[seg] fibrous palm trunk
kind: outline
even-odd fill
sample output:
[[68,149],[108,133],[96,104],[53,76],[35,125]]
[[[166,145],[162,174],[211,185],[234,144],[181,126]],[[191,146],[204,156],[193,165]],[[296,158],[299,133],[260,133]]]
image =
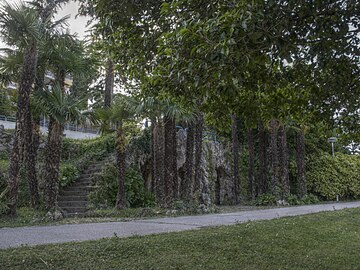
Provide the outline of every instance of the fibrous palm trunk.
[[165,193],[165,206],[169,206],[174,198],[174,191],[176,187],[177,177],[177,170],[174,165],[174,161],[176,161],[176,136],[174,137],[174,133],[176,134],[175,119],[171,117],[165,117],[164,120],[165,151],[164,152],[164,171]]
[[30,44],[24,53],[23,62],[19,86],[17,106],[16,122],[14,144],[10,161],[9,180],[8,206],[10,215],[16,215],[16,208],[18,195],[20,176],[20,170],[23,163],[27,157],[27,151],[32,142],[31,139],[31,126],[29,122],[31,118],[30,103],[30,94],[35,75],[37,60],[37,50],[36,45]]
[[126,151],[125,146],[126,148],[125,139],[125,134],[124,134],[122,122],[120,121],[117,125],[116,151],[116,158],[118,173],[118,187],[116,204],[116,208],[118,209],[122,209],[126,208],[126,196],[125,183],[126,161]]
[[304,130],[302,129],[301,128],[297,135],[296,146],[296,151],[297,171],[297,195],[301,198],[303,198],[307,192],[306,184],[305,165],[305,137]]
[[152,118],[154,119],[151,119],[151,125],[150,129],[151,135],[151,145],[150,143],[151,151],[151,180],[150,187],[149,191],[150,191],[155,194],[156,192],[156,170],[155,166],[156,162],[155,163],[156,155],[156,149],[155,151],[156,145],[156,119]]
[[265,130],[262,122],[260,122],[258,126],[258,133],[259,139],[258,152],[259,164],[258,169],[259,189],[258,194],[263,194],[267,192],[267,151],[266,136],[266,132]]
[[59,185],[59,171],[61,155],[62,144],[63,136],[63,132],[64,128],[62,124],[58,123],[54,118],[50,117],[49,125],[49,129],[47,141],[46,150],[45,170],[46,174],[45,179],[46,179],[45,188],[45,203],[46,209],[50,211],[54,210],[57,206],[57,201]]
[[154,164],[154,173],[155,191],[156,199],[157,203],[161,206],[164,206],[165,198],[164,175],[164,129],[162,120],[159,120],[154,128]]
[[114,80],[114,66],[112,61],[109,57],[106,64],[106,71],[105,84],[104,103],[104,107],[107,108],[111,107],[112,96],[113,92]]
[[[27,165],[27,175],[30,193],[30,201],[33,208],[37,207],[39,204],[39,198],[38,183],[36,166],[37,162],[37,158],[38,150],[40,143],[40,116],[36,116],[31,118],[32,128],[32,143],[29,148],[28,154]],[[37,93],[43,91],[44,83],[45,71],[45,67],[44,63],[38,63],[37,69],[37,73],[35,81],[35,85],[34,92]]]
[[278,135],[279,155],[279,177],[281,182],[282,192],[283,190],[282,195],[283,199],[286,199],[290,194],[289,172],[289,167],[288,154],[287,139],[285,127],[283,124],[280,124],[279,129]]
[[197,194],[200,195],[199,192],[203,193],[202,187],[203,189],[204,187],[203,178],[201,165],[202,157],[202,149],[204,121],[203,117],[204,116],[200,115],[196,117],[195,132],[195,153],[194,174],[194,181],[193,194]]
[[270,163],[271,181],[271,190],[272,194],[278,198],[279,196],[278,188],[279,184],[278,178],[279,176],[279,163],[277,137],[278,139],[278,129],[279,125],[277,120],[275,119],[274,119],[270,121],[269,132],[270,130],[270,157],[271,165]]
[[182,186],[181,189],[181,198],[188,201],[191,201],[192,199],[193,182],[194,176],[194,140],[195,138],[194,125],[195,124],[191,123],[188,126],[187,130],[186,145],[186,151],[185,156],[186,154],[185,167],[185,173]]
[[248,145],[249,157],[248,176],[249,192],[252,200],[254,200],[256,196],[256,192],[255,173],[255,153],[254,134],[253,129],[249,129],[248,132],[247,137]]
[[239,145],[238,130],[237,119],[236,115],[232,115],[231,117],[232,123],[232,145],[233,165],[233,177],[234,191],[234,195],[235,203],[238,204],[240,203],[240,188],[239,167]]

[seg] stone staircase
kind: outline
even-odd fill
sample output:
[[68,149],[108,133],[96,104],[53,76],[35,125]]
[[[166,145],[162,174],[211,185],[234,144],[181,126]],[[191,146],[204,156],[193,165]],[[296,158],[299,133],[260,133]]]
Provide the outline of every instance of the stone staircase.
[[107,163],[111,162],[109,158],[90,164],[87,169],[83,171],[79,178],[71,185],[67,187],[59,194],[58,201],[58,205],[63,212],[66,217],[81,217],[86,214],[88,201],[87,200],[88,195],[95,187],[93,184],[93,176],[98,173],[100,173],[102,169]]

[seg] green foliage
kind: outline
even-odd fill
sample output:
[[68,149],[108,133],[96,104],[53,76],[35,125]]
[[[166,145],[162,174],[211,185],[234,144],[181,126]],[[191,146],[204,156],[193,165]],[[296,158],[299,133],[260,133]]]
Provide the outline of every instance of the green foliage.
[[302,199],[298,198],[299,197],[293,194],[290,194],[287,198],[286,202],[287,201],[290,205],[296,205],[311,204],[315,204],[320,202],[320,201],[316,195],[312,194],[306,194]]
[[94,161],[99,160],[106,156],[110,153],[114,151],[115,147],[115,139],[114,135],[110,134],[103,136],[92,139],[84,140],[77,140],[73,139],[65,138],[63,142],[62,157],[63,160],[73,160],[81,158],[86,156],[86,158]]
[[315,204],[320,202],[319,198],[315,195],[313,194],[307,194],[302,198],[302,202],[305,204]]
[[263,194],[259,196],[258,196],[255,202],[255,205],[262,206],[271,206],[276,205],[276,197],[274,195],[270,194]]
[[[111,164],[106,167],[96,181],[97,185],[97,190],[89,194],[90,202],[96,206],[109,207],[114,207],[116,201],[118,186],[118,172],[116,166]],[[140,174],[135,168],[130,168],[126,170],[125,183],[126,193],[127,199],[127,203],[128,207],[147,207],[155,205],[155,199],[154,195],[145,191],[144,186],[143,180]]]
[[300,199],[295,195],[293,194],[291,194],[288,196],[286,201],[291,205],[301,205],[302,203]]
[[337,153],[334,158],[329,154],[323,153],[323,154],[310,157],[307,162],[307,180],[308,190],[313,193],[318,195],[323,198],[329,200],[334,200],[338,194],[341,198],[360,199],[360,157],[356,155],[349,155]]
[[78,178],[80,174],[78,169],[77,166],[70,164],[62,164],[60,168],[60,177],[59,186],[63,188],[73,183]]

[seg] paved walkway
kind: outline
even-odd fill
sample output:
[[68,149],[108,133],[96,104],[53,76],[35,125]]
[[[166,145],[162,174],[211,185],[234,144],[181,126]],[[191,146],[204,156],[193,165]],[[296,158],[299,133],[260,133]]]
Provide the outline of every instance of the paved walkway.
[[196,216],[173,217],[131,221],[127,222],[116,222],[96,223],[80,224],[26,227],[14,228],[0,228],[0,249],[25,245],[36,245],[54,243],[74,242],[99,239],[113,236],[122,237],[127,237],[135,235],[145,235],[198,229],[210,226],[229,225],[245,222],[252,220],[266,220],[289,216],[294,216],[327,211],[341,210],[347,208],[355,208],[360,207],[360,201],[356,202],[336,203],[329,204],[312,205],[261,210],[245,211],[233,213],[215,214]]

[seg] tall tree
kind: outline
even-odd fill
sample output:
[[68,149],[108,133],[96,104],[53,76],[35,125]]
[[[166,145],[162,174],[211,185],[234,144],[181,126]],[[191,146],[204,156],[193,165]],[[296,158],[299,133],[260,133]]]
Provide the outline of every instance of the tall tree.
[[63,132],[65,123],[72,121],[74,122],[83,120],[83,116],[80,110],[81,102],[65,94],[62,88],[57,83],[50,91],[44,91],[37,94],[36,105],[37,109],[50,118],[49,129],[47,139],[45,157],[45,205],[47,210],[54,210],[57,206],[57,201],[59,182],[59,170],[62,146]]
[[[31,127],[30,94],[35,76],[38,52],[37,53],[38,44],[41,38],[41,33],[42,25],[35,10],[23,4],[15,5],[4,3],[1,8],[0,23],[1,33],[6,43],[10,46],[14,46],[18,49],[23,51],[23,60],[19,82],[18,99],[17,103],[16,124],[13,148],[11,156],[9,175],[9,182],[10,190],[8,195],[9,215],[16,215],[16,208],[20,177],[20,170],[26,161],[28,148],[31,144]],[[36,192],[31,185],[30,187],[31,193]]]

